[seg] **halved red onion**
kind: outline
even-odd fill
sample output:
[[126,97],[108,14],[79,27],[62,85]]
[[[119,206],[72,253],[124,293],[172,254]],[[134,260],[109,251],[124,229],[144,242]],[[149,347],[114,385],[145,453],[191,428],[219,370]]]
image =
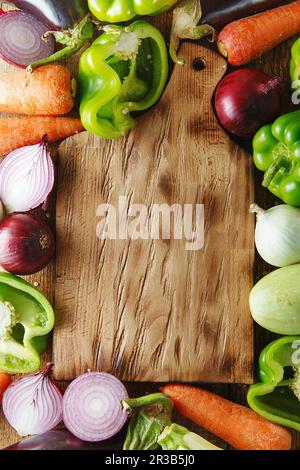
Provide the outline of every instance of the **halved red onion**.
[[16,150],[10,153],[0,164],[0,199],[4,205],[8,213],[19,212],[26,212],[35,208],[43,204],[53,189],[55,176],[54,167],[50,154],[47,148],[47,139],[46,135],[39,144],[25,147]]
[[125,387],[118,379],[107,373],[88,372],[74,380],[69,386],[64,394],[63,403],[63,420],[66,427],[73,435],[84,441],[93,442],[97,442],[109,439],[115,435],[122,429],[126,422],[128,417],[127,413],[122,410],[121,401],[127,399],[128,395]]
[[1,14],[0,19],[0,57],[10,63],[18,67],[25,68],[30,64],[38,60],[52,55],[54,51],[54,41],[52,37],[47,38],[47,40],[43,40],[43,35],[47,32],[48,28],[42,23],[29,13],[12,10]]
[[53,429],[62,419],[62,394],[56,385],[51,381],[50,376],[53,365],[48,363],[44,371],[22,378],[12,383],[4,392],[2,405],[4,414],[10,425],[22,436],[41,434]]

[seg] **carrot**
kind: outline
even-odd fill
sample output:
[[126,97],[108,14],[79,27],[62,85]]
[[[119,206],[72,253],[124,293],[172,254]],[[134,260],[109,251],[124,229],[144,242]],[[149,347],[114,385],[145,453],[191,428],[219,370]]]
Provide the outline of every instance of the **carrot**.
[[11,382],[11,377],[8,373],[0,371],[0,404],[1,404],[4,391],[5,391],[10,384]]
[[218,437],[227,442],[237,449],[242,450],[288,450],[291,446],[291,435],[288,430],[276,424],[271,423],[258,415],[249,408],[234,403],[208,391],[187,385],[181,385],[171,384],[163,387],[162,391],[173,400],[175,409],[180,413]]
[[36,144],[40,141],[45,134],[47,134],[49,142],[55,142],[78,133],[84,130],[80,119],[64,117],[17,117],[13,118],[10,117],[6,118],[0,118],[0,156],[3,156],[16,149],[24,146]]
[[7,73],[0,76],[0,112],[4,113],[34,115],[45,115],[49,116],[62,115],[71,111],[74,105],[74,100],[72,94],[72,84],[70,71],[66,67],[59,65],[47,65],[37,69],[32,73],[22,71]]
[[296,0],[290,4],[269,10],[262,13],[235,21],[223,28],[218,37],[218,49],[228,60],[231,65],[238,66],[243,65],[259,57],[284,41],[300,32],[300,0]]

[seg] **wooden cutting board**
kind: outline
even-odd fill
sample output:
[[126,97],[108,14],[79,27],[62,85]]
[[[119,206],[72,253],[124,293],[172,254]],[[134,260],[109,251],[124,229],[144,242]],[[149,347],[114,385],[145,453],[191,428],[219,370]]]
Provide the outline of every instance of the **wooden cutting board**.
[[[253,328],[248,306],[248,296],[252,283],[254,218],[247,211],[254,198],[254,184],[251,168],[251,158],[222,131],[214,117],[211,102],[215,87],[226,71],[225,61],[217,54],[194,44],[188,44],[181,49],[187,66],[175,68],[165,94],[158,105],[139,119],[137,128],[126,138],[116,142],[102,140],[85,133],[65,141],[59,148],[59,174],[56,225],[57,231],[57,246],[55,304],[57,321],[54,336],[54,357],[56,379],[70,380],[89,369],[109,371],[126,381],[164,381],[253,382]],[[118,207],[119,196],[127,197],[130,205],[135,203],[144,204],[149,208],[154,204],[205,204],[205,236],[203,249],[199,251],[186,251],[186,240],[100,240],[95,232],[101,219],[96,215],[98,205],[108,203]],[[197,72],[194,60],[199,57],[205,57],[206,69]]]

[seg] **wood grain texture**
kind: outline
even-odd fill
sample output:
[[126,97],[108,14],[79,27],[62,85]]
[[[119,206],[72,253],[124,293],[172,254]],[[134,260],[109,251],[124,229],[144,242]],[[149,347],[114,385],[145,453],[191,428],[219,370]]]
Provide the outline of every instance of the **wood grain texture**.
[[[123,380],[138,381],[180,381],[252,382],[253,326],[248,310],[247,299],[252,282],[253,250],[253,217],[249,215],[248,208],[254,197],[254,185],[249,157],[229,139],[220,128],[212,112],[211,101],[214,90],[226,70],[226,63],[220,56],[197,45],[187,44],[182,51],[188,65],[175,68],[165,94],[158,105],[139,120],[137,128],[126,139],[116,142],[102,140],[85,133],[64,141],[59,150],[60,163],[57,208],[57,235],[59,256],[56,263],[57,282],[55,296],[57,323],[54,339],[55,378],[68,380],[89,369],[113,372]],[[130,202],[150,206],[154,203],[177,204],[205,204],[205,245],[202,251],[185,251],[185,241],[172,240],[102,241],[96,237],[96,207],[103,202],[117,206],[119,196],[127,196]],[[207,68],[197,73],[191,65],[197,56],[205,56]]]

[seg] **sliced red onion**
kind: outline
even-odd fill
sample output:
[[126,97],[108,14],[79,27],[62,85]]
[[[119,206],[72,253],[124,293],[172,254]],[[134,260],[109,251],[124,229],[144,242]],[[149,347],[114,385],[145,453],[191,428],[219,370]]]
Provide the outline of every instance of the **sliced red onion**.
[[52,37],[47,38],[47,40],[43,40],[43,35],[47,32],[48,28],[33,16],[25,12],[17,11],[10,11],[0,15],[0,54],[3,59],[12,64],[18,67],[26,68],[31,63],[49,56],[53,54],[54,50],[54,41]]
[[53,365],[48,363],[45,370],[36,374],[22,378],[12,383],[6,390],[4,394],[2,403],[4,415],[11,426],[22,436],[41,434],[53,429],[62,419],[62,394],[56,385],[51,381],[50,376]]
[[121,401],[127,399],[128,395],[125,387],[118,379],[111,375],[106,373],[89,372],[79,377],[70,384],[65,393],[63,400],[63,421],[68,430],[75,436],[84,441],[93,442],[97,442],[109,439],[118,433],[124,426],[128,417],[127,413],[122,410]]
[[0,164],[0,199],[4,205],[8,213],[19,212],[26,212],[35,208],[43,204],[52,190],[54,185],[54,175],[55,177],[54,166],[50,154],[47,148],[47,140],[45,136],[39,144],[18,149],[9,154]]

